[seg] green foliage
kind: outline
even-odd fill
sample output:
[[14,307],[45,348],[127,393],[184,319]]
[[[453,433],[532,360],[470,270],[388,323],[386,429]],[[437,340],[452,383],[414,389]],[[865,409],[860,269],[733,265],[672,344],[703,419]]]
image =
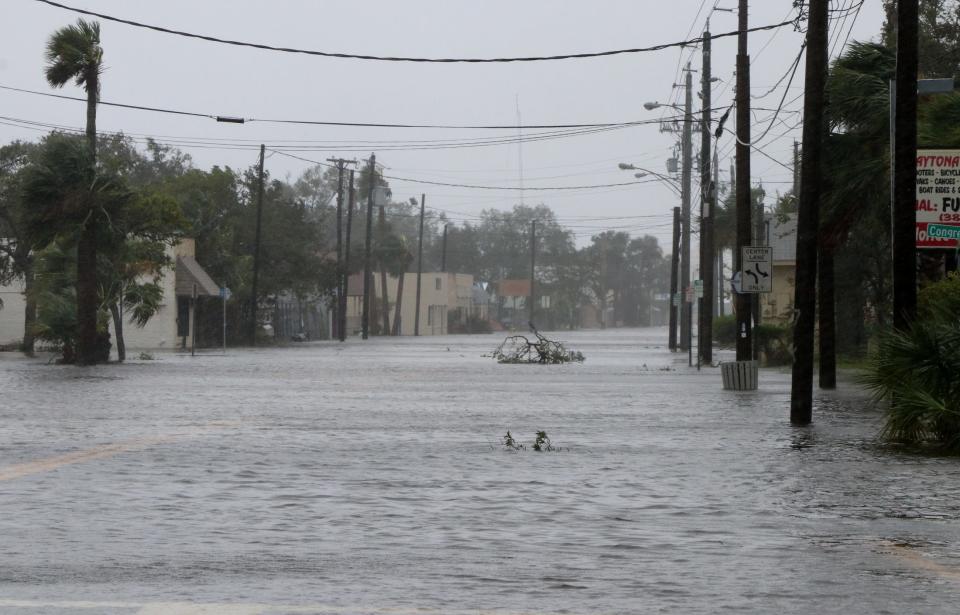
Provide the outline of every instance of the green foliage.
[[792,329],[788,327],[769,324],[761,324],[755,326],[752,331],[757,347],[764,358],[766,366],[777,366],[791,364],[793,359],[792,346]]
[[[29,292],[37,302],[38,312],[33,332],[36,338],[61,354],[61,363],[72,363],[76,361],[78,330],[76,303],[76,285],[75,246],[64,240],[50,244],[36,255],[36,282]],[[109,359],[110,337],[107,331],[108,313],[102,308],[98,313],[98,335],[97,362],[105,362]]]
[[100,45],[100,27],[98,23],[78,19],[77,24],[64,27],[53,33],[47,43],[45,77],[52,86],[61,87],[73,78],[77,86],[86,88],[96,79],[101,70],[103,51]]
[[922,314],[906,331],[889,330],[880,336],[878,349],[871,358],[862,381],[873,393],[875,401],[889,402],[882,436],[891,441],[913,444],[933,443],[950,452],[960,452],[960,379],[955,376],[960,360],[960,318],[955,310],[958,299],[955,293],[959,281],[955,277],[930,286],[924,294]]
[[510,450],[514,451],[521,450],[525,450],[524,446],[515,440],[510,431],[509,430],[505,433],[507,434],[501,438],[501,442],[504,447]]
[[560,450],[554,447],[553,447],[550,440],[545,431],[537,431],[533,446],[533,450],[539,452],[550,452]]
[[948,321],[952,318],[960,318],[960,272],[950,272],[944,280],[928,285],[919,291],[918,298],[918,316],[922,319],[940,319]]
[[714,318],[712,330],[715,341],[722,345],[732,345],[736,343],[736,317],[733,315],[725,315]]

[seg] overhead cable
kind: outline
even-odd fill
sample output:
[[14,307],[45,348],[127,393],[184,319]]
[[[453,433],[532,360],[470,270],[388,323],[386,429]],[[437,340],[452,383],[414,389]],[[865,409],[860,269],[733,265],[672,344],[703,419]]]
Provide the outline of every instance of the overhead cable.
[[[451,129],[513,130],[520,129],[571,129],[608,128],[657,123],[657,120],[640,120],[620,122],[569,124],[504,125],[446,124],[375,123],[369,122],[351,122],[312,120],[257,118],[236,118],[211,114],[105,101],[100,100],[97,104],[108,106],[177,115],[199,117],[224,121],[241,120],[245,123],[266,123],[358,127],[385,128]],[[3,85],[0,85],[0,89],[29,94],[82,102],[87,103],[86,98],[63,95]]]
[[[657,51],[674,47],[688,46],[702,42],[702,37],[677,42],[667,43],[646,47],[582,53],[574,53],[543,56],[533,56],[486,58],[436,58],[370,55],[320,51],[247,42],[187,32],[116,17],[105,14],[73,7],[50,0],[33,0],[38,2],[69,11],[135,27],[147,29],[163,33],[223,44],[271,51],[333,58],[398,62],[433,63],[502,63],[548,61],[592,58]],[[775,29],[796,24],[795,19],[778,23],[750,28],[746,32],[756,32]],[[740,35],[740,31],[732,31],[721,34],[713,35],[714,39]]]

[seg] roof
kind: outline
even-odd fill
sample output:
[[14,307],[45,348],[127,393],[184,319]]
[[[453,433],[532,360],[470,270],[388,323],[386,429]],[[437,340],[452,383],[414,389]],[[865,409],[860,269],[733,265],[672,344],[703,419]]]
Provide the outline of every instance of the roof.
[[192,256],[182,256],[177,258],[175,285],[175,295],[180,296],[192,296],[195,283],[198,296],[219,296],[220,288]]
[[773,262],[784,261],[794,262],[796,258],[797,226],[797,218],[796,214],[789,214],[784,218],[777,216],[771,216],[770,224],[769,239],[773,254]]

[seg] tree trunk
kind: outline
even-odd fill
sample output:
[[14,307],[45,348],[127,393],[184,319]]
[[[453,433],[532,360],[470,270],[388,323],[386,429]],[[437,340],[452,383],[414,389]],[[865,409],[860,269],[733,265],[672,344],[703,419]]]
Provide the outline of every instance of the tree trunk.
[[405,274],[401,272],[398,279],[397,297],[396,298],[392,336],[401,336],[401,311]]
[[834,268],[834,258],[833,247],[821,245],[818,267],[818,275],[819,281],[817,289],[818,293],[819,315],[819,350],[820,354],[819,373],[819,388],[824,389],[836,389],[836,362]]
[[37,315],[37,302],[33,291],[35,282],[34,266],[32,257],[28,257],[29,259],[24,270],[24,286],[25,304],[24,331],[22,345],[22,352],[28,356],[33,356],[35,347],[35,342],[34,331]]
[[88,219],[81,231],[77,247],[77,306],[78,328],[77,365],[91,365],[96,363],[98,300],[98,287],[96,273],[97,252],[96,247],[96,229],[92,219]]
[[123,330],[122,315],[121,315],[118,303],[110,303],[110,309],[114,325],[115,338],[118,356],[118,362],[125,362],[125,344],[123,336]]
[[[98,288],[96,272],[97,253],[96,236],[96,225],[94,217],[93,203],[91,202],[89,216],[81,230],[77,248],[77,307],[78,329],[77,361],[78,365],[90,365],[96,363],[98,295]],[[99,84],[99,76],[96,68],[87,71],[86,82],[87,101],[86,136],[91,155],[91,164],[96,164],[96,118]]]

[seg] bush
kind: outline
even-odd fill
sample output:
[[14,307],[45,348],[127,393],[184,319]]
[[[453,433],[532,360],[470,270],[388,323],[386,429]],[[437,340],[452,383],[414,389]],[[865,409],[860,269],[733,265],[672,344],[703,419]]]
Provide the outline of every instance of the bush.
[[875,402],[889,402],[882,436],[887,440],[911,444],[931,443],[951,452],[960,452],[960,378],[956,378],[956,370],[960,363],[960,320],[956,311],[960,298],[956,290],[960,283],[956,275],[931,285],[921,293],[918,318],[906,331],[891,331],[880,334],[877,352],[870,358],[866,372],[861,380],[873,393]]
[[736,341],[736,318],[732,315],[725,315],[725,316],[713,318],[713,336],[715,341],[722,345],[733,345]]

